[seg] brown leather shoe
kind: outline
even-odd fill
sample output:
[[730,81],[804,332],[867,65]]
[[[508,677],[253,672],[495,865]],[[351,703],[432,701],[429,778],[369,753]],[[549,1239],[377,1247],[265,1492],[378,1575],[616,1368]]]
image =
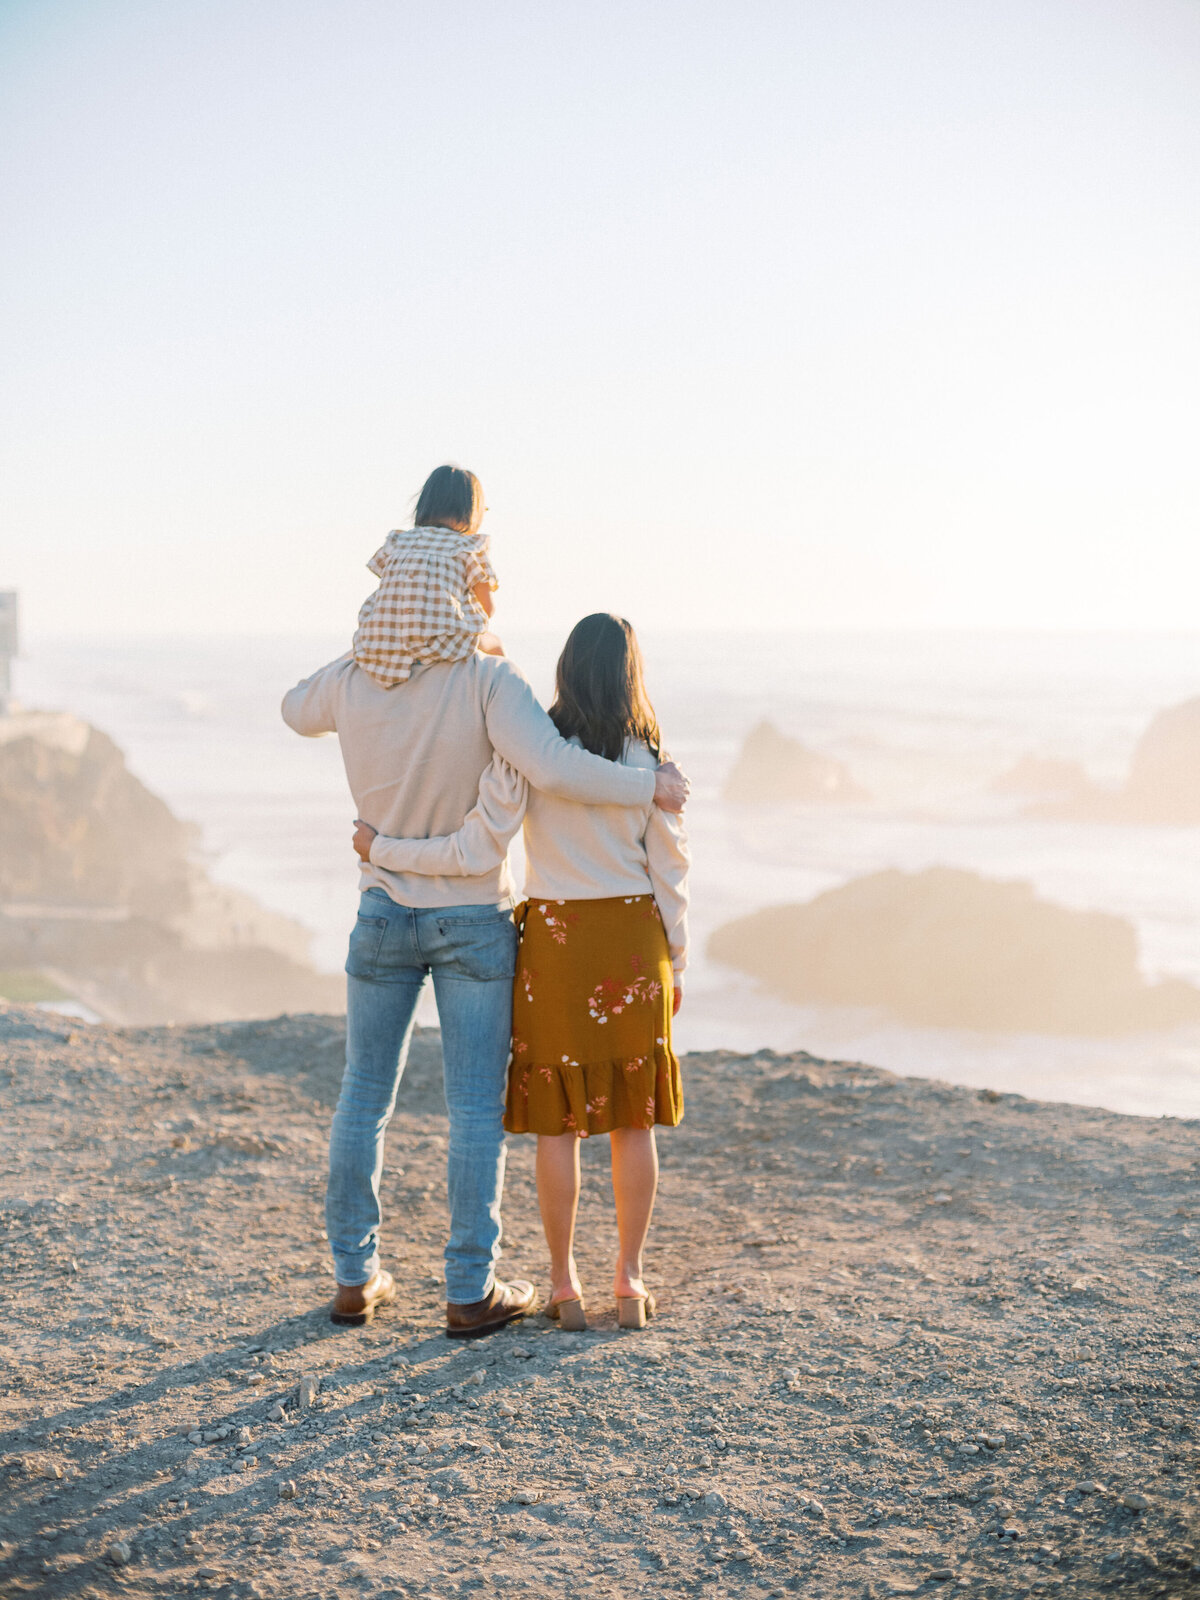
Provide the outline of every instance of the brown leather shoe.
[[446,1333],[449,1338],[473,1338],[485,1336],[530,1312],[535,1307],[536,1291],[531,1283],[521,1280],[508,1284],[495,1280],[489,1295],[477,1302],[469,1304],[446,1303]]
[[377,1307],[393,1302],[396,1297],[396,1288],[392,1275],[378,1269],[365,1285],[352,1286],[339,1284],[330,1311],[330,1320],[335,1324],[343,1326],[363,1326],[371,1322]]

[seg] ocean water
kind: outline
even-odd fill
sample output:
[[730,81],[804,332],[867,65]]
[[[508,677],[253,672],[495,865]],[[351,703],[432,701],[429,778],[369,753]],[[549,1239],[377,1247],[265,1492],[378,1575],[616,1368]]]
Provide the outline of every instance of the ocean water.
[[[1144,828],[1031,821],[988,792],[990,781],[1025,753],[1079,760],[1098,780],[1119,781],[1141,730],[1158,709],[1200,692],[1200,635],[836,634],[766,635],[645,635],[648,678],[669,748],[694,780],[688,822],[693,849],[693,960],[677,1032],[682,1049],[811,1049],[919,1075],[1146,1114],[1200,1115],[1200,1029],[1096,1040],[905,1028],[879,1012],[790,1006],[705,958],[706,937],[722,922],[765,905],[799,900],[881,867],[961,866],[997,878],[1022,878],[1058,904],[1123,914],[1136,926],[1144,973],[1200,980],[1200,828]],[[30,641],[17,670],[16,692],[27,707],[71,710],[112,734],[138,775],[199,828],[208,870],[308,927],[318,966],[339,969],[356,902],[356,872],[349,842],[352,813],[335,739],[301,740],[283,726],[277,710],[282,690],[345,647],[339,638],[215,638],[102,643],[45,639]],[[764,716],[810,746],[843,759],[875,799],[862,810],[726,806],[720,790],[747,733]],[[508,635],[506,645],[545,698],[560,637]]]

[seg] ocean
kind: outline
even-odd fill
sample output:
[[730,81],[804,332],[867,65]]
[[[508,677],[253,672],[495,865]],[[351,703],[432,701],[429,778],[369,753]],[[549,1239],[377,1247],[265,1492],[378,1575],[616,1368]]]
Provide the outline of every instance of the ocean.
[[[909,1028],[876,1011],[790,1005],[760,992],[753,982],[705,959],[706,938],[724,921],[766,905],[797,901],[882,867],[960,866],[994,878],[1029,880],[1044,897],[1065,906],[1118,913],[1134,923],[1145,976],[1200,979],[1200,827],[1138,827],[1029,820],[989,791],[990,782],[1025,754],[1077,760],[1099,781],[1119,782],[1148,719],[1163,707],[1200,693],[1200,635],[894,633],[644,634],[649,685],[669,748],[693,779],[688,825],[694,855],[691,965],[676,1039],[682,1049],[793,1050],[864,1060],[899,1072],[1149,1115],[1200,1116],[1200,1029],[1097,1040]],[[249,892],[310,929],[315,964],[338,970],[356,905],[356,871],[349,843],[352,813],[335,740],[300,740],[282,724],[277,708],[284,689],[345,647],[339,638],[147,639],[117,644],[34,638],[16,668],[16,694],[28,708],[70,710],[111,734],[138,775],[197,829],[211,876]],[[875,799],[864,809],[734,807],[721,800],[722,786],[748,731],[764,717],[816,750],[840,758]],[[508,651],[547,698],[561,637],[505,634]],[[430,997],[421,1020],[436,1020]]]

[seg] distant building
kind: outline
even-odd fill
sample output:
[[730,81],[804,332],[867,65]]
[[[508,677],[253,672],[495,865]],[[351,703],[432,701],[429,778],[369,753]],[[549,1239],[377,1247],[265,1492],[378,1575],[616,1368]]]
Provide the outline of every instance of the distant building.
[[9,711],[11,692],[11,664],[18,651],[18,595],[16,591],[0,591],[0,715]]

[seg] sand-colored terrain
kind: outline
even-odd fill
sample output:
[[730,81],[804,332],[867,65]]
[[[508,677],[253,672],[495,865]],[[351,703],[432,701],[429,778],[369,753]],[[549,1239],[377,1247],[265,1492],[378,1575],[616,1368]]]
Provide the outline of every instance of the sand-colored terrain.
[[[1200,1498],[1195,1481],[1200,1127],[988,1095],[803,1056],[689,1056],[687,1122],[663,1138],[663,1192],[649,1266],[662,1313],[644,1334],[619,1334],[604,1290],[612,1237],[601,1140],[586,1148],[582,1262],[595,1328],[575,1337],[533,1320],[481,1343],[451,1344],[440,1335],[444,1138],[436,1034],[420,1035],[390,1139],[388,1260],[403,1285],[399,1304],[366,1331],[334,1330],[323,1312],[330,1285],[321,1231],[323,1145],[344,1042],[335,1017],[125,1032],[12,1008],[0,1012],[0,1593],[6,1596],[421,1596],[585,1594],[874,1596],[1181,1595],[1200,1591]],[[506,1269],[537,1275],[541,1260],[528,1141],[514,1140],[508,1189]]]

